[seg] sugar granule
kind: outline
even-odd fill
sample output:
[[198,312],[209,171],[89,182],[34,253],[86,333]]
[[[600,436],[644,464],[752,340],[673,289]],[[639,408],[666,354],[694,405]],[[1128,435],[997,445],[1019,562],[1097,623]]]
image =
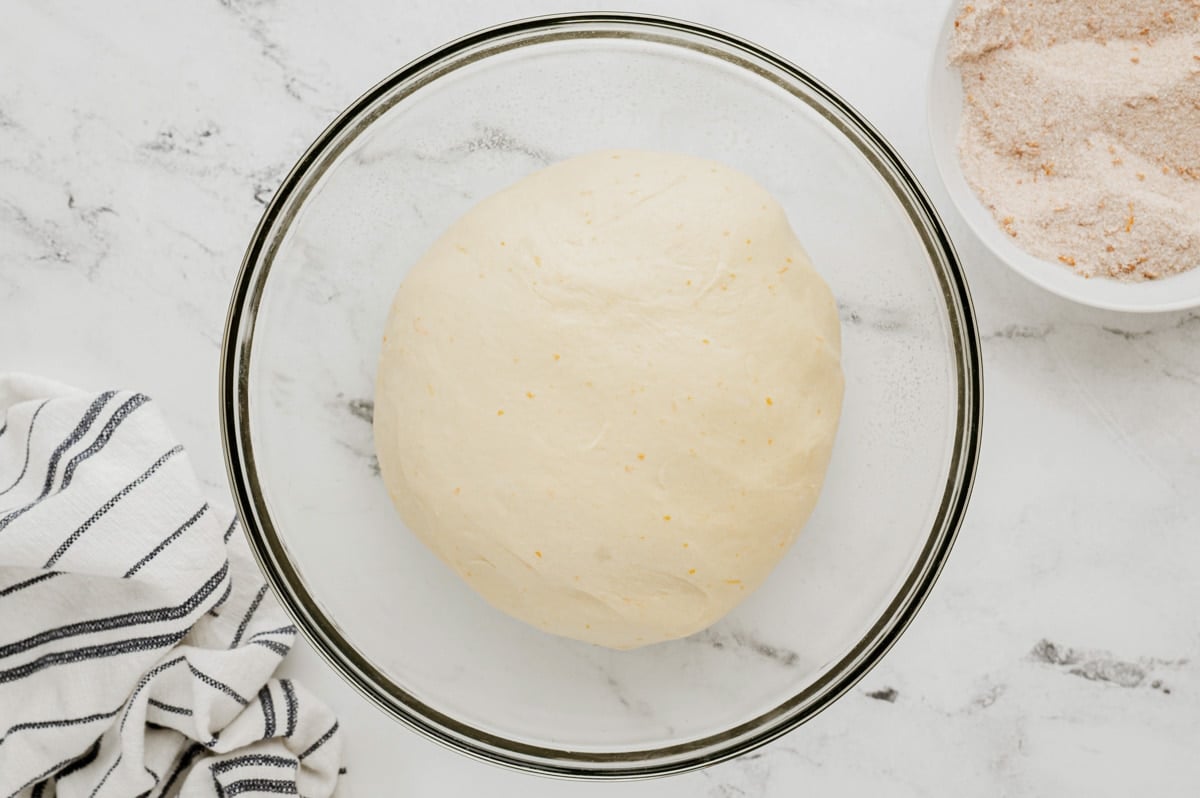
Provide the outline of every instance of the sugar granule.
[[1101,276],[1127,281],[1157,280],[1200,265],[1200,0],[1062,0],[1058,2],[970,0],[956,18],[950,58],[963,78],[964,104],[959,150],[964,175],[1003,229],[1018,245],[1037,257],[1086,277]]

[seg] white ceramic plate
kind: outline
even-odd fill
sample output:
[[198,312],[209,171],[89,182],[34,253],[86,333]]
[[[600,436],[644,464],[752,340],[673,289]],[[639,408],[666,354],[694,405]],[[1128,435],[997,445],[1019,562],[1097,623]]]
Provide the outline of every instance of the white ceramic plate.
[[959,72],[950,65],[948,53],[954,22],[961,5],[956,1],[948,12],[932,64],[929,87],[928,122],[935,160],[948,192],[962,215],[975,233],[998,258],[1022,276],[1050,292],[1082,304],[1105,309],[1143,313],[1179,310],[1200,306],[1200,267],[1180,275],[1157,281],[1138,283],[1123,283],[1105,278],[1085,279],[1062,265],[1033,256],[1016,245],[999,227],[991,213],[981,202],[962,174],[958,154],[958,143],[963,95]]

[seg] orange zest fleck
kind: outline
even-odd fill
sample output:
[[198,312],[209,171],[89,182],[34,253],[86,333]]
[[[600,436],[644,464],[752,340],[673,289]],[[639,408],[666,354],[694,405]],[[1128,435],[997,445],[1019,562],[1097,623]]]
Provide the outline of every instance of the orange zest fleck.
[[527,391],[525,395],[529,399],[531,399],[535,398],[535,394],[531,391]]
[[538,550],[534,552],[534,553],[537,558],[542,558],[543,556],[542,551]]
[[497,412],[497,416],[503,416],[505,412],[503,409],[498,409]]
[[672,520],[672,516],[668,514],[663,516],[663,520],[668,522]]
[[688,570],[688,574],[693,576],[696,572],[696,568],[692,568]]
[[643,453],[639,453],[638,452],[637,457],[639,461],[643,461],[646,459],[646,455]]
[[769,406],[773,406],[774,402],[772,398],[773,397],[768,396],[766,397],[765,398],[765,403]]
[[455,487],[453,491],[454,496],[455,495],[459,495],[461,492],[461,488],[459,487]]
[[558,362],[561,358],[560,354],[556,353],[554,354],[553,355],[553,359]]

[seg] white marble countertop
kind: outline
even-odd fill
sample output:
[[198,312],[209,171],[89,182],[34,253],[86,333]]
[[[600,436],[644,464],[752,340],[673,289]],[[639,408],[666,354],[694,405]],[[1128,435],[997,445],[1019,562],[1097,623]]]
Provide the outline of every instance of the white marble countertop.
[[[1183,795],[1200,783],[1200,407],[1200,312],[1138,317],[1082,309],[1028,285],[985,252],[956,215],[938,181],[924,129],[925,75],[948,0],[751,0],[741,3],[660,0],[625,4],[637,10],[690,18],[748,37],[806,67],[863,111],[894,144],[924,182],[951,228],[971,282],[984,345],[987,393],[984,451],[971,510],[950,563],[926,607],[894,650],[855,690],[806,726],[753,755],[701,772],[649,783],[571,784],[506,772],[450,753],[410,733],[361,699],[303,645],[286,666],[341,713],[348,744],[344,795],[475,795],[482,780],[493,795],[576,796],[907,795]],[[333,115],[374,82],[420,53],[462,33],[510,18],[579,8],[554,0],[445,4],[429,0],[284,3],[280,0],[210,0],[189,4],[84,4],[45,0],[9,0],[0,27],[0,370],[28,370],[87,387],[133,386],[158,398],[215,496],[226,490],[217,419],[218,348],[232,279],[264,202],[286,169]]]

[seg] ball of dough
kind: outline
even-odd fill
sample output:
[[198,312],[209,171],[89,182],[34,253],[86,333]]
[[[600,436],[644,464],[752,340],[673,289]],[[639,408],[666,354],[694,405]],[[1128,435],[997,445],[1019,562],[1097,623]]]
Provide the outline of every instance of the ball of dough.
[[752,179],[721,164],[678,154],[606,150],[557,163],[484,200],[454,224],[417,263],[398,290],[388,319],[377,378],[374,437],[383,478],[402,519],[436,554],[493,606],[547,632],[625,650],[694,633],[717,621],[762,583],[801,530],[816,502],[834,441],[843,391],[838,313],[829,289],[811,265],[778,203]]

